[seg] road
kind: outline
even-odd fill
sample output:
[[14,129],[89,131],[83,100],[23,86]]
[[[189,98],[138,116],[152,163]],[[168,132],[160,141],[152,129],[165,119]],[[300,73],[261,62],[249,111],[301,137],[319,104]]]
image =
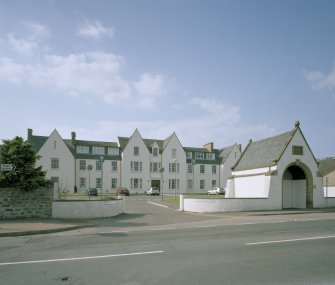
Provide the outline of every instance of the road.
[[96,227],[54,234],[23,237],[0,238],[0,268],[1,284],[112,284],[131,285],[154,284],[269,284],[335,284],[335,212],[315,212],[295,214],[265,213],[261,212],[249,213],[199,214],[182,213],[158,205],[160,198],[131,197],[127,202],[127,213],[116,218],[101,220]]

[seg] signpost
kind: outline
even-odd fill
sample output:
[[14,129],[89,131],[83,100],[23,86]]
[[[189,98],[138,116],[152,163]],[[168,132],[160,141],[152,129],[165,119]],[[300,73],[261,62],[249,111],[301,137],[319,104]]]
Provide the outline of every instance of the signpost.
[[14,171],[16,168],[17,167],[13,164],[1,164],[0,167],[0,171]]

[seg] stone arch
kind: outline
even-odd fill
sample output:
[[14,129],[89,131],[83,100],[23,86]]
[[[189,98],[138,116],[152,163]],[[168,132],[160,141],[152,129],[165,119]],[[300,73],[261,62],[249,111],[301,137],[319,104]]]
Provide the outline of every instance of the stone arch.
[[282,208],[313,208],[313,177],[311,171],[307,165],[298,160],[288,165],[283,173],[282,180]]

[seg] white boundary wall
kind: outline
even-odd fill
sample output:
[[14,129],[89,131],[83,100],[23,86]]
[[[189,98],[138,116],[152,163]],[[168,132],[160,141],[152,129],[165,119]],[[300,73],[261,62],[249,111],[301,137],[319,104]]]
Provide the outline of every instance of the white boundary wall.
[[271,199],[265,198],[236,198],[214,199],[199,199],[185,198],[180,203],[181,207],[180,210],[183,211],[203,213],[214,212],[221,212],[244,211],[267,210],[273,210],[282,209],[277,207],[271,203]]
[[112,217],[120,214],[124,212],[125,198],[120,200],[112,201],[54,201],[52,204],[52,217],[55,218],[83,219],[92,218],[99,218]]
[[[227,212],[246,211],[269,210],[282,210],[282,208],[277,204],[273,202],[273,199],[267,198],[239,198],[209,199],[199,199],[187,198],[181,197],[180,204],[180,211],[194,212],[199,213]],[[324,208],[331,207],[335,207],[335,198],[327,198],[325,203]]]

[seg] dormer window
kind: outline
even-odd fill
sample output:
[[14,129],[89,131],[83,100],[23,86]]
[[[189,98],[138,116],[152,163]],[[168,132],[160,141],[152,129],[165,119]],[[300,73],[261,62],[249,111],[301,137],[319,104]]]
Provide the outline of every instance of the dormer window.
[[118,156],[119,154],[119,149],[116,147],[108,147],[108,154],[111,155]]
[[195,154],[195,158],[198,159],[204,159],[204,153],[200,152],[196,152]]
[[79,154],[88,154],[89,152],[89,146],[77,145],[76,148],[76,152]]
[[158,148],[154,147],[156,148],[153,148],[153,153],[152,151],[153,155],[154,156],[156,156],[154,157],[158,156]]
[[92,154],[100,154],[100,155],[104,154],[104,147],[94,146],[92,148]]
[[215,160],[215,154],[213,153],[206,153],[206,159],[209,160]]

